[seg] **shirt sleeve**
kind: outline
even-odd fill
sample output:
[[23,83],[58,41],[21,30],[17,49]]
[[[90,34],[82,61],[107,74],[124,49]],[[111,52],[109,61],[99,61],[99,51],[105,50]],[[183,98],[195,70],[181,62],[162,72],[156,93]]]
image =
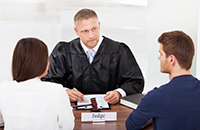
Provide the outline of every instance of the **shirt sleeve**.
[[121,44],[119,50],[119,65],[118,72],[119,70],[118,80],[118,84],[119,88],[122,88],[126,93],[126,95],[136,94],[137,93],[141,93],[143,91],[144,85],[144,80],[143,75],[139,66],[136,60],[128,46],[122,43]]
[[73,130],[75,124],[74,122],[74,118],[75,120],[73,113],[73,108],[71,106],[67,92],[65,91],[61,88],[59,93],[60,94],[56,96],[58,97],[57,103],[58,119],[58,121],[59,127],[65,130]]
[[115,90],[118,91],[121,95],[121,97],[125,97],[126,95],[126,93],[123,89],[119,88]]
[[4,122],[1,111],[0,112],[0,126],[4,126]]
[[138,130],[142,128],[147,122],[148,121],[155,116],[156,113],[154,112],[157,112],[155,105],[155,95],[151,92],[148,93],[148,94],[143,97],[140,103],[136,109],[130,114],[125,123],[126,125],[126,129],[129,130]]
[[66,92],[68,88],[69,89],[70,88],[63,87],[63,88]]

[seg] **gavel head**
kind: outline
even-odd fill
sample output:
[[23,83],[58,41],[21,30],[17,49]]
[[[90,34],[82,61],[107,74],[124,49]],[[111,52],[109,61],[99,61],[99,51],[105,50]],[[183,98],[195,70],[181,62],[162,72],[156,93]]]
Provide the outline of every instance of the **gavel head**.
[[100,110],[99,110],[97,105],[96,98],[91,98],[90,101],[91,99],[92,110],[90,111],[95,112],[100,112]]

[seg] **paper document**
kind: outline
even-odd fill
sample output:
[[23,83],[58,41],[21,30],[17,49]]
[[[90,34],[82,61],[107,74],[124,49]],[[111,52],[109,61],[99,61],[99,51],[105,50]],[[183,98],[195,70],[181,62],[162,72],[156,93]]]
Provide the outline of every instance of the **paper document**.
[[[85,101],[77,101],[77,105],[82,105],[91,104],[90,98],[91,99],[92,98],[96,98],[97,105],[99,109],[109,109],[110,108],[108,103],[105,101],[103,97],[106,95],[104,94],[93,94],[91,95],[84,95],[85,99],[89,102],[88,103]],[[77,109],[90,109],[93,107],[91,106],[86,106],[82,107],[78,107]]]

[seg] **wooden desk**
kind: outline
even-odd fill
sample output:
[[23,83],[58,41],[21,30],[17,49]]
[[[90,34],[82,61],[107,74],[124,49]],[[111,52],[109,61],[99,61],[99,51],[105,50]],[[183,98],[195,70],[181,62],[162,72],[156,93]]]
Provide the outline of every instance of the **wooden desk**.
[[[90,110],[75,110],[75,108],[74,107],[73,111],[75,118],[75,126],[74,130],[126,130],[125,126],[125,122],[130,113],[134,110],[132,109],[131,109],[122,105],[120,105],[119,103],[115,105],[111,105],[111,109],[109,110],[103,110],[100,112],[117,112],[117,121],[111,121],[113,122],[108,121],[104,123],[99,123],[85,122],[81,122],[81,112],[90,112]],[[153,130],[152,125],[151,125],[141,129],[144,130]],[[0,127],[0,130],[2,130],[4,129]],[[72,103],[70,104],[74,105],[76,104]]]
[[[75,108],[74,107],[73,111],[75,118],[75,126],[74,130],[126,130],[125,123],[126,120],[129,115],[129,114],[134,110],[122,105],[120,105],[119,103],[115,105],[111,105],[111,109],[109,110],[101,110],[101,112],[117,112],[117,121],[107,121],[103,123],[99,123],[85,122],[81,122],[81,112],[90,112],[90,110],[75,110]],[[142,129],[143,130],[153,130],[152,125],[149,126]],[[74,105],[74,103],[71,104]]]

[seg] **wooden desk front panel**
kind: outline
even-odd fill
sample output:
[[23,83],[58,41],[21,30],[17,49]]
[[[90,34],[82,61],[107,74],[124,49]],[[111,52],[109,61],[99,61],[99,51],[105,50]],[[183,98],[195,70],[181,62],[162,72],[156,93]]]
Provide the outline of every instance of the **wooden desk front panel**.
[[[81,121],[81,112],[90,112],[90,110],[75,110],[75,108],[74,107],[73,111],[75,118],[75,126],[74,130],[126,130],[125,123],[126,120],[129,115],[129,114],[134,110],[119,104],[113,105],[111,105],[111,110],[103,110],[100,112],[117,112],[117,121],[109,122],[111,121],[109,121],[102,123],[82,122]],[[143,130],[153,130],[152,125],[149,126],[142,129]],[[2,126],[1,128],[0,126],[0,130],[3,130]],[[74,105],[74,103],[71,104]]]

